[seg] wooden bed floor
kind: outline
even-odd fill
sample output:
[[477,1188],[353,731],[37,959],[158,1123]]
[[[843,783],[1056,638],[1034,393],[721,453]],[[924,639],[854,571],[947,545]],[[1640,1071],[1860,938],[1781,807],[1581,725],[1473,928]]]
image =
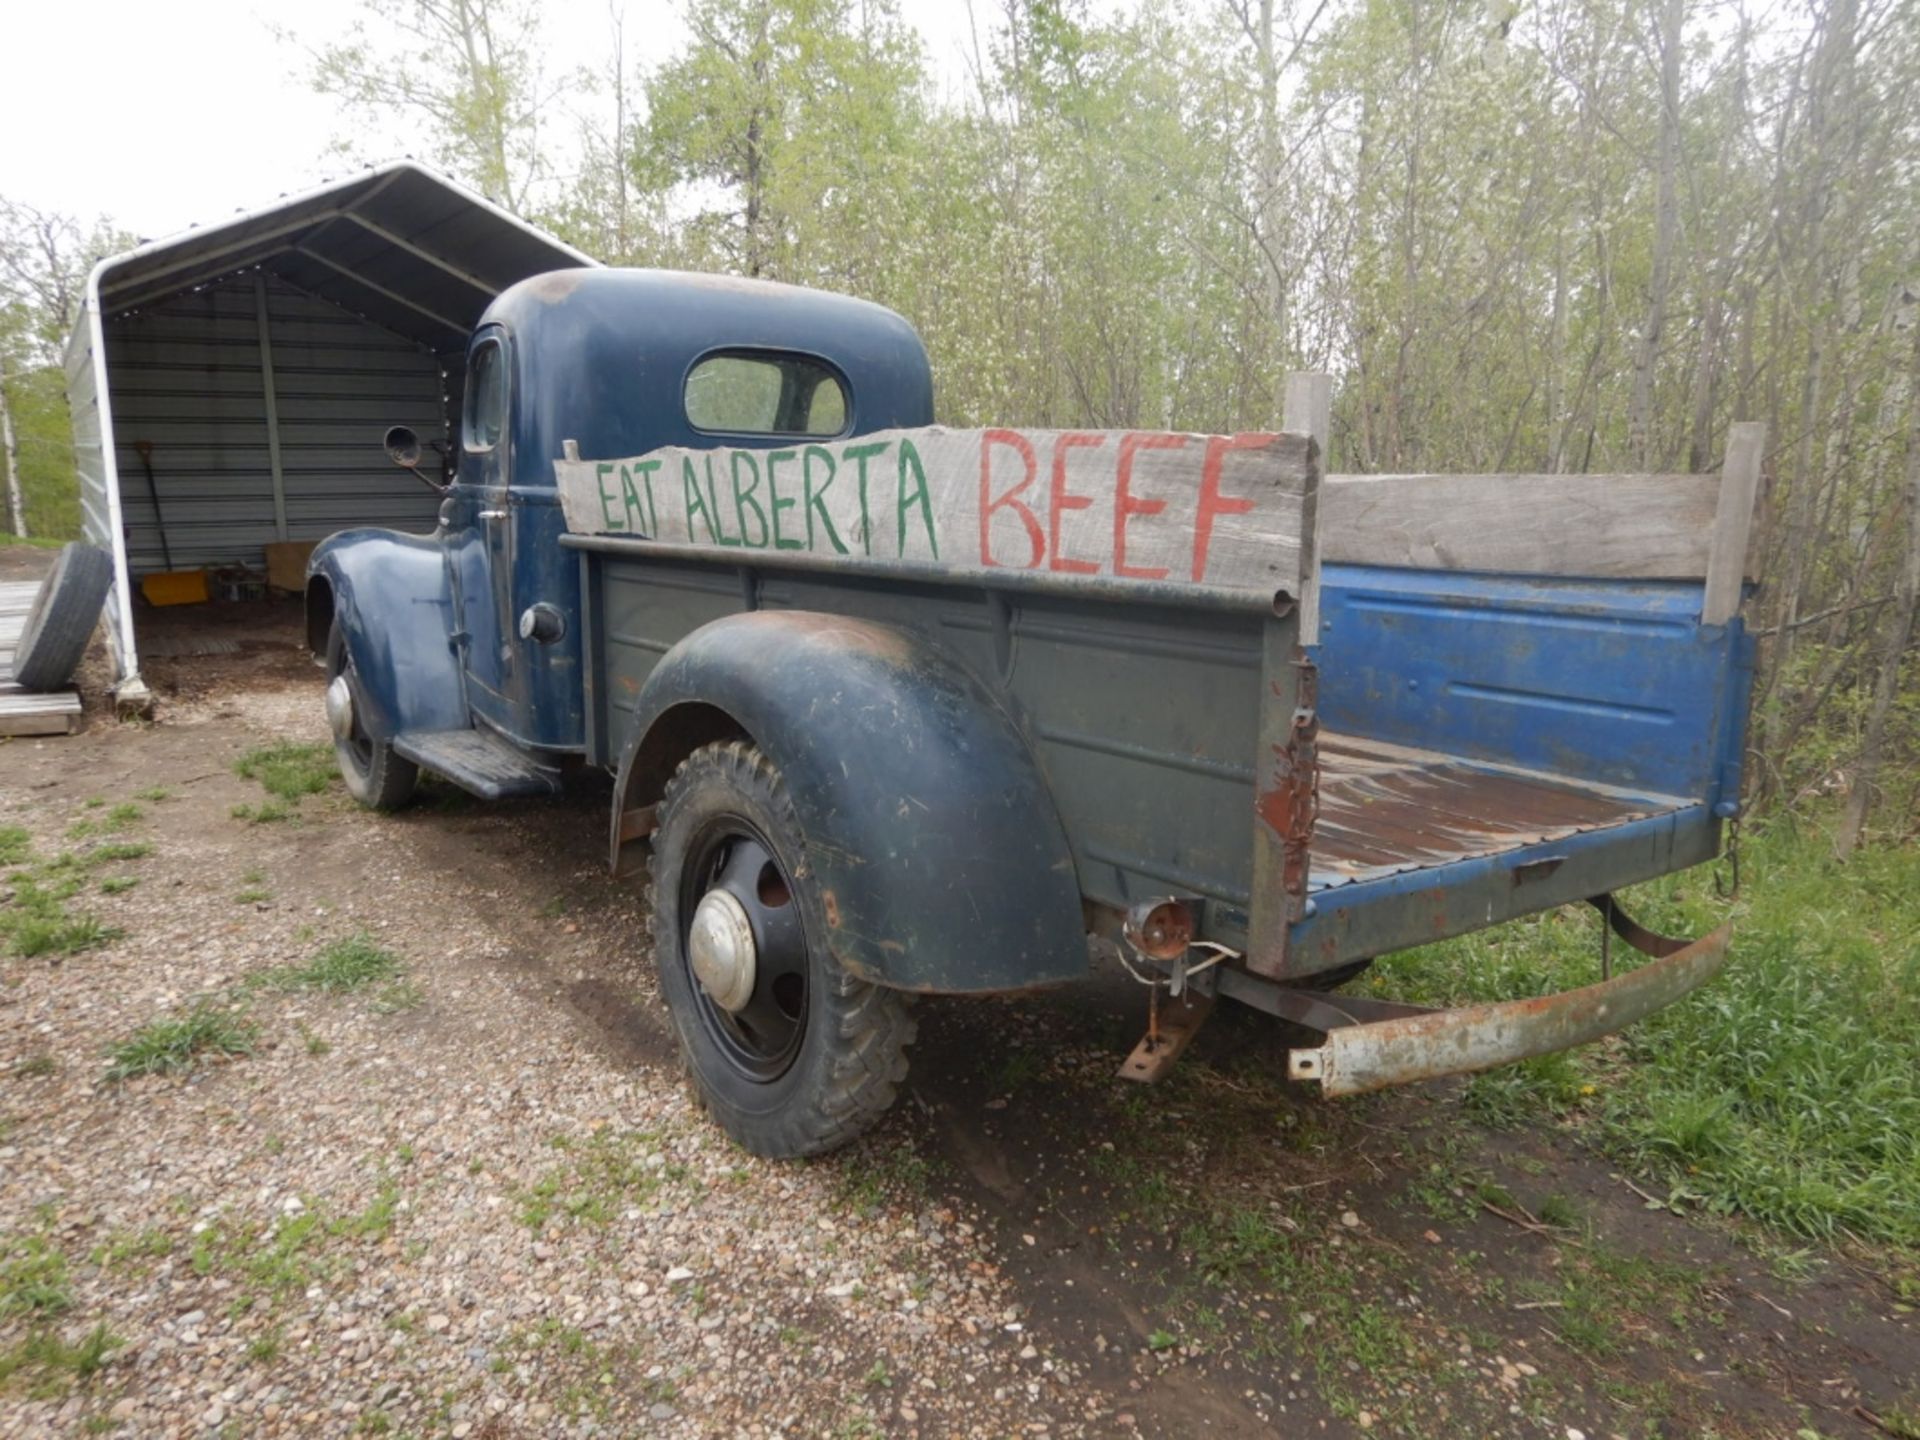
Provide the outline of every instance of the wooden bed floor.
[[1310,888],[1318,890],[1498,853],[1671,812],[1691,803],[1680,799],[1638,795],[1528,771],[1490,765],[1447,754],[1324,732],[1319,739],[1320,803],[1311,851]]

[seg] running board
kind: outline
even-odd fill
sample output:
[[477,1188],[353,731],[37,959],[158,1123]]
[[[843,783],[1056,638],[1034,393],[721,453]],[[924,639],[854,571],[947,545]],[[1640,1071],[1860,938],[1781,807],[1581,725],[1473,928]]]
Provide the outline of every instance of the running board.
[[397,735],[392,742],[393,751],[478,797],[489,800],[559,794],[561,787],[559,770],[541,765],[494,733],[472,729],[425,732],[410,732]]

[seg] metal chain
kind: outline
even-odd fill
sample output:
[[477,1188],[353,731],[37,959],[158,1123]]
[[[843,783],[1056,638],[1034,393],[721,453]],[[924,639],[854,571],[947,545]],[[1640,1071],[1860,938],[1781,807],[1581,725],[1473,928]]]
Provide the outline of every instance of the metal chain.
[[1716,895],[1723,900],[1737,899],[1741,886],[1741,858],[1740,854],[1741,818],[1736,815],[1729,819],[1727,827],[1727,840],[1724,852],[1730,871],[1730,883],[1717,867],[1714,874],[1714,886]]

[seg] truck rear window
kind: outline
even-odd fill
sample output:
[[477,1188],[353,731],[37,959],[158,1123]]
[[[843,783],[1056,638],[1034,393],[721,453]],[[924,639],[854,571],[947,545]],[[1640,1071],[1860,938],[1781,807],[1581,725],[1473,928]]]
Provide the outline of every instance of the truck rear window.
[[685,383],[684,404],[689,423],[698,430],[737,434],[839,435],[846,427],[848,414],[847,396],[841,379],[823,363],[803,356],[771,352],[728,352],[708,356],[694,366]]

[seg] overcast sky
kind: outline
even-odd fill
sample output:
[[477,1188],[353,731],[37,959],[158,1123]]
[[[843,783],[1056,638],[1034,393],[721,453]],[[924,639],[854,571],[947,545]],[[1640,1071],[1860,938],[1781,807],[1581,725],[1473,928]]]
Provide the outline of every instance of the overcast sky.
[[[275,34],[287,29],[312,46],[343,35],[360,9],[358,0],[20,0],[0,0],[0,53],[9,60],[0,89],[0,196],[89,219],[100,214],[148,239],[264,205],[353,168],[334,147],[355,129],[303,79],[304,53]],[[549,0],[546,69],[551,80],[601,59],[609,30],[607,0]],[[965,84],[968,24],[965,0],[902,0],[902,11],[925,38],[936,84],[946,89]],[[662,0],[625,0],[629,51],[636,61],[657,63],[685,39],[675,6]],[[361,146],[365,160],[391,159],[412,149],[399,134]]]

